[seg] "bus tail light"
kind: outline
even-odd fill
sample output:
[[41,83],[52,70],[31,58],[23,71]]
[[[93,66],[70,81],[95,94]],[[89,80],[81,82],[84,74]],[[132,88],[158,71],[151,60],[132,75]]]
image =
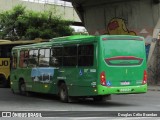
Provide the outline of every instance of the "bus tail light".
[[147,82],[147,72],[148,71],[144,70],[143,80],[142,84],[146,84]]
[[100,77],[100,81],[101,85],[106,86],[106,78],[104,70],[102,73],[101,71]]

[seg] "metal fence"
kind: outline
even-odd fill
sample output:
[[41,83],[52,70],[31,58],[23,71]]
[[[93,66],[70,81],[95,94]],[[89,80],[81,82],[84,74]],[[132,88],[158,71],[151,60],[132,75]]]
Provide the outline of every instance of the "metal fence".
[[54,4],[63,6],[67,6],[72,7],[72,4],[69,2],[58,0],[20,0],[22,1],[33,2],[47,4]]

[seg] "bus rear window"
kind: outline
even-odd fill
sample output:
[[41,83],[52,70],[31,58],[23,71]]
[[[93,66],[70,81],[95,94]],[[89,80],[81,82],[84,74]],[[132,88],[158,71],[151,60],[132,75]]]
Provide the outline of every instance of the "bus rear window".
[[116,56],[118,57],[114,57],[105,59],[106,63],[109,65],[113,65],[117,66],[118,64],[118,66],[127,65],[140,65],[142,63],[143,59],[131,56]]

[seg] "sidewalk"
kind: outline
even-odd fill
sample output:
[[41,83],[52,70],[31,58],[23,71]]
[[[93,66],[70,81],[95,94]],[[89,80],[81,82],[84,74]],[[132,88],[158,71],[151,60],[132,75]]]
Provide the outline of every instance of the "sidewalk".
[[158,85],[148,85],[148,91],[160,91],[160,86]]

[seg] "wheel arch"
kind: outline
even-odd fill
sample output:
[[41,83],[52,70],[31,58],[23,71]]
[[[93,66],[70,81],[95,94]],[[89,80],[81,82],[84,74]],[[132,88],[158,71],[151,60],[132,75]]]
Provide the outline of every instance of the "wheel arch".
[[65,80],[61,79],[60,81],[59,79],[57,83],[58,89],[62,83],[66,84]]
[[25,81],[23,77],[20,77],[18,81],[19,84],[24,82],[25,84]]
[[0,77],[2,77],[6,79],[5,74],[4,73],[0,73]]

